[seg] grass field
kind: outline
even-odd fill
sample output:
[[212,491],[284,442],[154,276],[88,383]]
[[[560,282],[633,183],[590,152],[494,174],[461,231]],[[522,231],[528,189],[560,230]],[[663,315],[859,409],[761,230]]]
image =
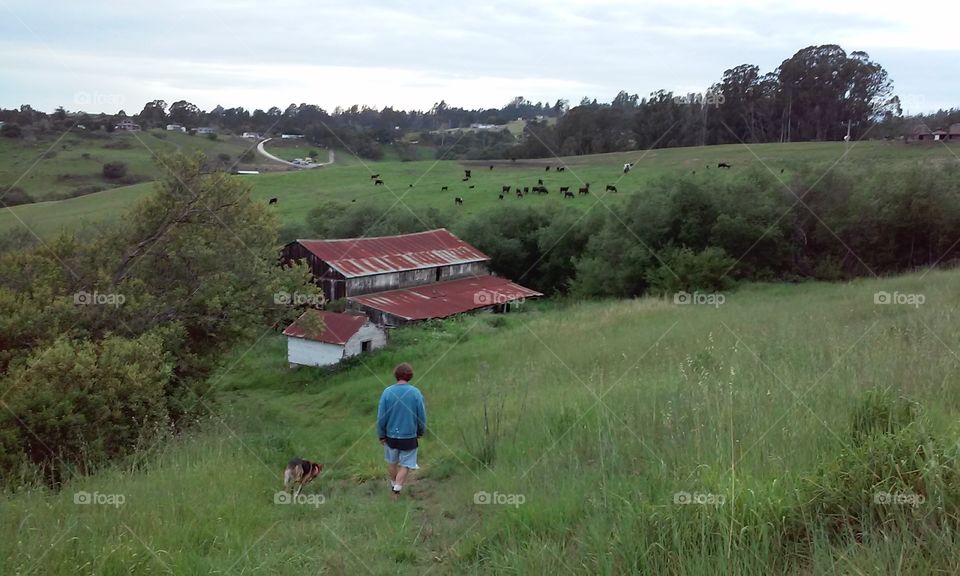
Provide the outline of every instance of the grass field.
[[[726,178],[751,165],[764,165],[777,174],[783,169],[785,182],[793,169],[805,163],[822,164],[825,170],[834,163],[883,164],[920,161],[956,162],[960,153],[955,146],[909,146],[898,143],[868,141],[851,145],[848,154],[844,143],[808,143],[720,146],[667,149],[564,158],[567,172],[544,171],[546,165],[557,166],[562,160],[477,161],[471,162],[426,160],[411,162],[388,161],[378,162],[362,161],[338,150],[336,164],[315,170],[271,173],[247,177],[258,199],[278,198],[277,213],[284,223],[302,223],[309,210],[327,199],[363,202],[382,207],[409,208],[413,215],[429,207],[452,208],[454,197],[461,196],[465,203],[458,210],[465,215],[477,214],[497,204],[501,185],[533,187],[541,177],[552,193],[547,196],[530,195],[521,200],[511,196],[502,202],[549,203],[567,202],[586,208],[602,196],[606,184],[616,184],[620,194],[642,193],[645,183],[663,174],[696,172],[699,177],[707,179]],[[15,207],[0,213],[0,230],[28,227],[42,237],[54,236],[62,227],[84,222],[110,221],[121,217],[135,201],[150,191],[150,186],[139,185],[67,200]],[[570,186],[573,191],[587,181],[591,184],[592,196],[564,201],[557,192],[558,186]],[[622,175],[622,164],[636,160],[636,168],[628,175]],[[370,173],[380,173],[386,186],[374,186]],[[720,160],[734,165],[730,171],[718,171],[715,166]],[[461,182],[464,168],[474,171],[471,182]],[[615,200],[615,196],[607,194],[606,203]]]
[[[903,277],[831,284],[745,286],[717,306],[681,305],[658,299],[577,304],[527,303],[518,314],[473,316],[394,332],[391,346],[336,374],[286,368],[284,342],[273,332],[237,353],[215,380],[220,400],[217,416],[169,444],[96,475],[72,481],[57,493],[37,488],[0,496],[0,571],[11,574],[367,574],[570,574],[954,574],[960,571],[960,543],[942,518],[957,514],[957,439],[960,427],[958,271],[940,271]],[[878,449],[878,462],[852,463],[866,453],[851,438],[853,415],[870,390],[910,399],[918,411],[914,427],[945,447],[940,460],[921,472],[924,502],[912,505],[878,503],[876,491],[905,489],[892,478],[873,478],[865,471],[890,465],[904,478],[917,477],[907,462]],[[378,396],[398,361],[412,361],[431,418],[415,480],[398,503],[390,500],[373,424]],[[282,467],[294,455],[324,461],[328,471],[305,490],[301,503],[275,503]],[[829,532],[842,519],[828,503],[839,493],[856,509],[883,510],[887,523]],[[920,306],[874,304],[877,291],[924,296]],[[103,504],[76,504],[84,492]]]
[[228,154],[233,162],[254,143],[247,140],[228,136],[219,136],[217,140],[211,140],[202,135],[190,136],[184,133],[150,130],[137,133],[120,132],[91,134],[75,131],[68,132],[59,138],[48,138],[32,141],[0,138],[0,194],[13,185],[21,188],[37,200],[53,199],[85,187],[97,186],[107,188],[115,188],[120,184],[103,178],[101,172],[103,164],[110,162],[124,162],[127,166],[129,175],[153,181],[163,172],[154,159],[154,154],[167,153],[179,150],[186,152],[197,150],[204,152],[210,159],[217,159],[219,154]]

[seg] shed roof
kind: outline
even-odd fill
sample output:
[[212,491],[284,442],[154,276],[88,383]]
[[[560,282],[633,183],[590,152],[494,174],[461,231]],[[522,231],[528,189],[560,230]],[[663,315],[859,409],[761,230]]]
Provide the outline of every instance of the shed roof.
[[380,237],[328,240],[297,240],[304,248],[348,278],[474,262],[490,260],[488,256],[461,240],[444,228],[419,233]]
[[349,297],[349,301],[408,320],[422,320],[446,317],[495,304],[501,304],[519,299],[538,297],[543,294],[514,283],[507,279],[488,275],[461,279],[371,294]]
[[367,322],[367,318],[363,316],[308,309],[282,332],[284,336],[302,338],[337,345],[345,345],[350,338],[359,331],[362,326]]

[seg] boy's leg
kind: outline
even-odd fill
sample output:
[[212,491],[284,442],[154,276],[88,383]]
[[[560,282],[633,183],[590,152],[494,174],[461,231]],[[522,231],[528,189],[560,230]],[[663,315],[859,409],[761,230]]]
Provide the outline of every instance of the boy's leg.
[[388,468],[391,484],[395,484],[398,476],[398,468],[397,464],[391,463],[388,464]]
[[406,467],[401,466],[396,474],[394,485],[401,488],[404,484],[410,469]]

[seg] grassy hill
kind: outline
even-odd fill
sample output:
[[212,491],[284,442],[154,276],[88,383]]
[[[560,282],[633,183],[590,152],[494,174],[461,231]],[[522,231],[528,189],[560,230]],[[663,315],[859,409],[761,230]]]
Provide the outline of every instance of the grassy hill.
[[[557,159],[471,162],[425,160],[412,162],[388,161],[378,162],[360,161],[339,150],[336,165],[307,171],[279,172],[247,177],[258,199],[278,198],[277,213],[285,223],[301,223],[309,210],[327,199],[362,202],[385,209],[396,204],[399,210],[405,205],[414,213],[432,207],[452,210],[454,197],[461,196],[466,203],[457,210],[466,215],[478,213],[500,202],[498,195],[503,185],[531,187],[541,178],[552,192],[547,196],[531,195],[521,201],[512,196],[503,201],[535,203],[565,202],[557,192],[558,186],[570,186],[573,191],[585,182],[591,183],[592,196],[568,202],[585,209],[603,195],[606,184],[616,184],[620,194],[642,193],[645,183],[662,174],[695,171],[703,179],[728,178],[750,165],[764,165],[787,180],[792,170],[804,163],[822,164],[825,171],[834,161],[876,165],[903,162],[956,162],[956,151],[944,145],[923,146],[871,141],[851,145],[847,156],[845,143],[808,143],[719,146],[654,150],[564,158],[567,172],[544,171],[544,166],[561,164]],[[15,207],[0,213],[0,231],[26,226],[43,237],[54,235],[63,227],[86,222],[109,221],[122,217],[125,210],[150,190],[150,186],[138,185],[132,188],[120,188],[78,198]],[[386,186],[375,186],[369,177],[372,172],[381,174]],[[621,166],[628,161],[637,163],[634,171],[624,177]],[[474,170],[471,182],[460,181],[465,167]],[[731,171],[717,171],[716,164],[721,161],[733,164]],[[607,195],[606,202],[614,201],[617,196]]]
[[124,185],[125,180],[110,180],[102,177],[102,166],[108,162],[124,162],[128,168],[128,179],[153,180],[160,176],[162,170],[155,162],[154,155],[180,150],[186,152],[197,150],[204,152],[210,158],[216,160],[219,154],[227,154],[234,163],[241,154],[253,145],[252,141],[230,136],[219,136],[215,141],[201,135],[191,136],[184,133],[155,130],[141,132],[89,133],[75,130],[58,137],[46,137],[34,140],[0,138],[0,191],[6,192],[10,186],[17,186],[37,200],[52,200],[98,188],[116,188]]
[[[802,574],[958,573],[960,561],[955,529],[960,495],[957,449],[960,390],[957,386],[960,271],[834,284],[746,286],[713,307],[654,299],[576,304],[526,303],[519,314],[474,316],[394,331],[390,348],[362,358],[336,374],[286,367],[284,341],[272,331],[237,352],[215,379],[220,401],[217,415],[174,441],[100,474],[71,481],[59,492],[35,489],[0,496],[0,560],[4,573],[190,574],[221,573],[425,574],[497,573]],[[422,443],[420,473],[399,502],[391,502],[373,426],[378,396],[399,361],[411,361],[427,401],[430,431]],[[324,462],[328,469],[299,504],[274,503],[284,463],[296,455]],[[898,433],[882,404],[866,400],[883,397],[908,406],[915,423]],[[874,304],[878,291],[923,296],[923,305]],[[878,495],[924,496],[920,504],[886,503]],[[923,439],[924,466],[918,470],[913,433]],[[77,504],[84,493],[105,504]]]

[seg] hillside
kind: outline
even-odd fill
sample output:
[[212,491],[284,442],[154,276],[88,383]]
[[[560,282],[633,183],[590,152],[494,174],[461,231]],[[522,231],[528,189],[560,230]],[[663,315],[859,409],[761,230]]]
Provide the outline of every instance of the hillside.
[[[307,573],[339,574],[584,573],[714,574],[833,573],[958,573],[960,562],[955,534],[959,496],[957,453],[960,389],[956,388],[960,271],[934,272],[849,283],[749,286],[725,295],[721,305],[680,305],[657,299],[576,304],[526,303],[519,314],[472,316],[393,332],[392,345],[336,374],[286,368],[284,342],[272,330],[238,351],[214,380],[219,396],[217,414],[177,440],[106,471],[70,482],[58,494],[41,489],[1,495],[0,554],[4,573],[76,574]],[[379,393],[399,361],[410,361],[426,397],[430,424],[421,452],[422,469],[400,502],[391,502],[372,425]],[[913,402],[915,423],[906,430],[926,434],[925,453],[937,455],[919,472],[897,452],[902,433],[862,438],[862,409],[870,395]],[[285,460],[297,455],[325,462],[328,471],[304,491],[304,504],[275,504]],[[874,304],[879,291],[924,297],[922,305]],[[909,506],[880,502],[876,494],[916,494],[925,500]],[[109,504],[75,504],[81,491]],[[484,494],[507,504],[483,504]],[[686,495],[709,504],[685,504]]]
[[[528,195],[524,203],[557,203],[563,201],[557,191],[560,186],[569,186],[572,191],[589,182],[594,195],[576,198],[572,204],[587,209],[601,196],[608,204],[619,196],[603,193],[606,184],[616,184],[620,195],[642,192],[646,183],[662,174],[696,172],[701,179],[729,178],[750,165],[763,165],[787,180],[794,169],[808,163],[823,165],[823,171],[836,162],[866,165],[956,161],[955,150],[947,146],[909,146],[893,142],[865,141],[847,147],[842,143],[809,143],[718,146],[668,149],[538,160],[460,162],[443,160],[366,162],[338,151],[336,165],[308,171],[280,172],[247,177],[257,199],[277,198],[276,212],[285,225],[302,224],[310,209],[330,199],[364,203],[380,210],[408,207],[415,214],[429,208],[453,210],[455,196],[464,198],[464,205],[457,208],[457,215],[477,214],[501,202],[497,197],[503,185],[531,187],[542,178],[552,193],[546,196]],[[14,207],[0,213],[0,231],[27,228],[48,239],[65,227],[116,220],[136,201],[150,191],[150,184],[109,190],[78,198]],[[562,163],[569,167],[565,173],[546,172],[543,167]],[[374,186],[369,174],[379,172],[386,186]],[[621,170],[624,163],[636,161],[636,168],[625,177]],[[734,165],[730,171],[718,172],[715,165],[720,161]],[[462,169],[473,169],[473,180],[462,183]],[[286,151],[297,157],[301,151],[295,147]],[[504,201],[520,202],[512,195]]]

